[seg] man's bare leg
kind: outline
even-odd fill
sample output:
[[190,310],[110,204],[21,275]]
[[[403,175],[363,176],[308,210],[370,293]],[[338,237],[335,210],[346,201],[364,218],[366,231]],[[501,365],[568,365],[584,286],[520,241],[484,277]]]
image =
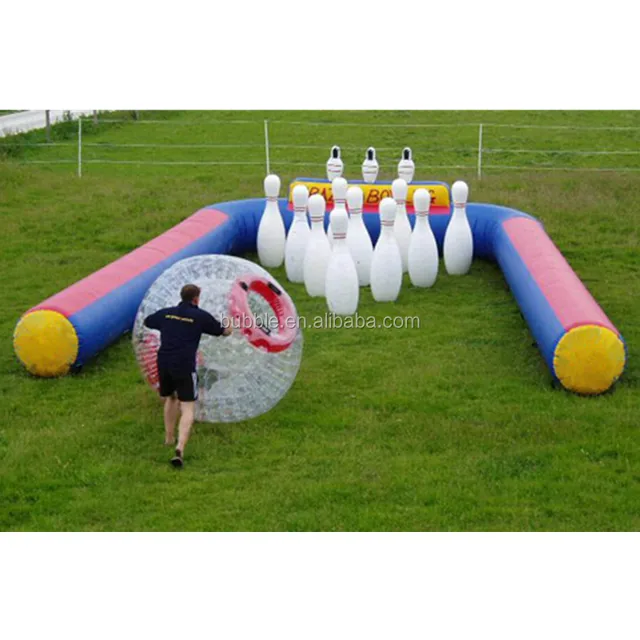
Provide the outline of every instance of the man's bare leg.
[[194,421],[195,411],[195,402],[180,402],[181,416],[179,424],[179,433],[177,449],[183,454],[190,435],[192,426]]
[[175,427],[178,417],[180,407],[180,403],[175,394],[165,399],[164,410],[165,438],[165,445],[173,445],[175,441]]
[[184,450],[188,441],[194,420],[195,412],[195,402],[181,402],[180,404],[181,416],[179,424],[179,434],[175,457],[171,461],[172,464],[177,467],[181,467],[183,463]]

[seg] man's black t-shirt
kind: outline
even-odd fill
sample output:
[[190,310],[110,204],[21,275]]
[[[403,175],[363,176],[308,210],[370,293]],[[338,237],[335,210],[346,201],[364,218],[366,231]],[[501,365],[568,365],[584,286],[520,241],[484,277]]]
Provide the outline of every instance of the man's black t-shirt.
[[162,309],[147,317],[144,321],[145,326],[151,329],[155,329],[161,331],[161,344],[158,354],[158,367],[178,373],[190,373],[196,370],[196,355],[202,333],[215,336],[223,335],[223,327],[212,315],[189,302],[182,302],[176,307]]

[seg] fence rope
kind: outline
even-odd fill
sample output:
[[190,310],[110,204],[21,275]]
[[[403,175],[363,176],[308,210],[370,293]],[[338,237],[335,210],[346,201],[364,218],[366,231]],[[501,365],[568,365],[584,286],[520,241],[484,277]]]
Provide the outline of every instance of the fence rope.
[[[116,123],[143,124],[174,124],[190,126],[207,126],[211,124],[225,124],[252,125],[254,124],[262,126],[262,121],[250,120],[220,120],[194,121],[172,120],[158,120],[142,119],[138,120],[130,119],[116,119],[100,118],[100,123],[107,123],[112,124]],[[90,119],[90,117],[86,117],[86,119]]]
[[[175,165],[214,166],[264,166],[264,162],[257,162],[249,161],[245,162],[225,161],[216,162],[212,161],[151,161],[95,159],[87,160],[83,159],[83,164],[134,165],[150,165],[171,166]],[[522,166],[496,165],[483,165],[483,169],[502,170],[537,171],[616,172],[640,172],[640,167],[601,168],[597,167],[545,167],[537,165]],[[43,165],[60,164],[70,164],[77,165],[77,160],[54,159],[50,160],[31,160],[19,159],[15,161],[21,164],[39,164]],[[441,165],[421,164],[426,169],[455,169],[472,170],[477,168],[472,165]],[[322,168],[326,167],[326,163],[297,163],[284,161],[275,163],[279,166],[304,167],[315,167]],[[380,165],[381,169],[395,170],[396,165]]]
[[[272,124],[276,124],[300,126],[332,126],[382,128],[390,127],[401,128],[449,128],[472,127],[477,129],[481,123],[477,122],[447,123],[364,123],[352,122],[310,121],[268,120]],[[483,122],[483,127],[500,128],[567,130],[618,131],[640,131],[640,126],[618,126],[614,125],[604,126],[570,125],[549,125],[506,123],[491,123]],[[100,123],[160,124],[194,126],[223,125],[231,124],[263,126],[263,120],[217,120],[197,121],[171,120],[150,120],[116,119],[100,118]],[[92,120],[92,116],[82,116],[88,120]]]
[[[154,161],[92,159],[93,160],[83,160],[83,164],[117,164],[158,165],[230,165],[235,166],[242,165],[259,166],[264,166],[264,162],[244,161]],[[326,163],[277,161],[275,164],[279,166],[306,167],[311,167],[326,168]],[[423,164],[422,167],[437,169],[467,169],[474,168],[470,165],[429,165]],[[397,164],[391,164],[387,165],[383,164],[378,168],[393,170],[397,169]],[[46,161],[37,161],[37,162],[46,164]]]
[[499,149],[483,148],[483,153],[504,153],[533,154],[537,153],[558,154],[583,155],[640,155],[640,150],[622,150],[618,151],[614,150],[554,150],[542,149],[538,150],[532,149]]
[[129,160],[118,160],[96,159],[84,160],[85,164],[97,164],[148,165],[228,165],[232,166],[249,165],[256,165],[263,166],[263,162],[243,161],[161,161]]
[[522,166],[496,165],[484,165],[485,169],[508,170],[537,171],[573,171],[596,172],[635,172],[640,171],[640,167],[603,168],[597,167],[543,167],[538,165]]
[[[82,143],[83,148],[111,149],[142,148],[209,149],[263,149],[265,145],[259,144],[200,144],[132,143]],[[640,150],[602,150],[514,149],[489,148],[483,146],[482,153],[547,154],[592,155],[640,155]],[[425,149],[412,147],[414,154],[433,155],[441,155],[445,153],[477,153],[478,149],[474,147],[435,149]],[[0,143],[0,147],[76,147],[77,143],[73,142],[61,143]],[[269,149],[279,149],[326,150],[331,148],[327,145],[275,145],[271,144]],[[341,146],[342,151],[362,151],[363,146]],[[376,147],[376,151],[398,151],[398,147]]]
[[[264,144],[204,144],[196,143],[192,144],[174,143],[110,143],[106,142],[96,143],[83,143],[83,147],[88,147],[105,149],[128,148],[160,148],[193,149],[264,149]],[[312,145],[270,144],[268,148],[288,150],[298,149],[307,150],[330,150],[330,145]],[[76,146],[75,142],[61,143],[42,143],[0,143],[0,146],[12,147],[16,146],[33,147],[55,147]],[[414,153],[429,154],[435,155],[444,153],[441,149],[427,149],[412,147]],[[447,148],[446,153],[475,153],[476,149],[472,147],[464,148]],[[361,146],[341,146],[342,151],[363,151],[367,148],[362,144]],[[391,151],[398,152],[399,147],[375,147],[377,151]]]

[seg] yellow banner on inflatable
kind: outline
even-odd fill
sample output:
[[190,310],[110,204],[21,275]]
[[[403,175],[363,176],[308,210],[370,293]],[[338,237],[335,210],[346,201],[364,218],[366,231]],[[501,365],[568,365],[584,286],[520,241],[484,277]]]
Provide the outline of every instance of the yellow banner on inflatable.
[[[450,209],[450,199],[448,186],[441,183],[416,183],[408,185],[407,204],[407,210],[413,210],[413,195],[417,189],[424,188],[428,190],[431,196],[431,213],[448,213]],[[349,186],[357,186],[361,188],[364,194],[364,211],[377,211],[379,204],[384,197],[392,197],[392,190],[391,183],[355,183]],[[296,185],[303,184],[309,189],[309,195],[320,194],[326,199],[328,209],[333,209],[333,196],[331,183],[325,181],[303,180],[297,180],[290,184],[289,195],[289,204],[292,208],[292,198],[293,190]]]

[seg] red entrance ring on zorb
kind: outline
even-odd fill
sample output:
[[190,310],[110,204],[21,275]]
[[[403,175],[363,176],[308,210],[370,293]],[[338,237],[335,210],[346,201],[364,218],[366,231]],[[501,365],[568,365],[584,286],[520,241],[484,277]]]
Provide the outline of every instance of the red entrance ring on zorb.
[[[290,347],[298,332],[292,319],[296,317],[292,302],[274,283],[264,277],[249,273],[240,277],[233,283],[229,297],[229,311],[237,327],[250,344],[260,349],[264,349],[270,353],[279,353]],[[260,325],[253,314],[249,306],[249,292],[258,293],[270,306],[278,322],[278,334],[271,333],[271,328]]]
[[[293,342],[297,335],[297,328],[292,320],[296,315],[292,302],[286,294],[268,279],[254,274],[248,274],[238,278],[232,286],[229,298],[229,309],[235,325],[253,346],[264,349],[271,353],[278,353],[287,349]],[[251,291],[259,295],[269,304],[275,315],[278,323],[278,334],[272,334],[270,327],[260,326],[250,308],[248,295]]]

